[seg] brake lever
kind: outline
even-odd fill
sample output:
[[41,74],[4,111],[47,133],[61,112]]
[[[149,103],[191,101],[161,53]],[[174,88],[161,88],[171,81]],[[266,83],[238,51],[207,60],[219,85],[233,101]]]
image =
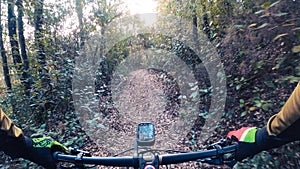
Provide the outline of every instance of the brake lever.
[[69,149],[71,155],[75,155],[79,156],[77,155],[90,157],[92,156],[90,152],[78,149],[70,148],[69,147]]
[[90,157],[92,156],[90,152],[78,149],[73,148],[69,148],[70,155],[76,155],[74,166],[73,165],[71,166],[64,166],[64,164],[59,164],[58,168],[61,169],[81,169],[85,168],[84,164],[81,162],[83,157]]
[[[208,150],[215,149],[217,150],[217,154],[215,157],[207,158],[201,160],[197,160],[200,162],[215,165],[226,165],[232,168],[236,163],[237,162],[235,159],[233,154],[224,154],[222,148],[236,143],[233,142],[233,140],[227,139],[221,139],[221,140],[215,143],[211,144],[207,147]],[[229,156],[226,156],[227,155]]]
[[222,139],[217,142],[211,144],[207,147],[208,151],[210,149],[215,149],[216,146],[219,146],[224,147],[232,144],[232,141],[228,139]]
[[224,161],[223,159],[217,158],[207,158],[199,160],[198,161],[198,162],[205,163],[212,165],[226,165],[232,168],[233,168],[233,167],[237,162],[237,161],[233,159],[229,161]]

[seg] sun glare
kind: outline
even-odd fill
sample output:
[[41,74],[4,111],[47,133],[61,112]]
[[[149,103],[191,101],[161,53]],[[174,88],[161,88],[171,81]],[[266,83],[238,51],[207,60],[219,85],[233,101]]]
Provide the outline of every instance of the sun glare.
[[126,2],[129,8],[130,12],[131,15],[147,13],[157,13],[157,9],[156,11],[157,6],[157,2],[154,0],[125,0],[125,4]]

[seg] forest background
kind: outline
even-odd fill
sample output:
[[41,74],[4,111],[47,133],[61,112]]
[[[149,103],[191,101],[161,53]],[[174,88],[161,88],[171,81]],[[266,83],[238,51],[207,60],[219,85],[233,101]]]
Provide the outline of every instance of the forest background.
[[[81,57],[80,52],[87,47],[86,42],[92,37],[97,39],[99,43],[92,47],[98,51],[101,58],[108,49],[104,33],[109,32],[116,34],[126,31],[130,34],[130,30],[118,29],[107,29],[114,20],[130,15],[130,11],[121,0],[83,0],[65,1],[1,0],[0,40],[1,62],[1,75],[0,80],[1,94],[0,103],[1,107],[24,131],[26,135],[39,136],[46,134],[69,146],[76,146],[90,151],[97,155],[101,155],[99,146],[86,134],[76,115],[72,96],[73,92],[72,83],[74,76],[76,58]],[[162,14],[177,16],[186,20],[193,26],[195,36],[201,31],[217,50],[225,70],[227,85],[227,94],[225,110],[216,130],[211,133],[212,137],[206,143],[212,142],[224,137],[228,131],[245,126],[253,126],[262,127],[272,115],[278,112],[300,79],[300,2],[296,0],[256,0],[157,0],[158,7],[157,11]],[[235,166],[239,168],[300,168],[300,147],[298,142],[262,153]],[[26,167],[35,167],[34,164],[19,159],[13,160],[1,153],[1,167],[5,168]],[[197,137],[193,133],[188,136],[186,145],[189,149],[194,150],[206,144],[199,142]],[[210,87],[203,89],[199,82],[195,93],[187,97],[195,98],[197,95],[209,98]],[[100,104],[111,105],[110,100],[103,97],[108,95],[105,90],[104,94],[99,96]],[[136,18],[133,20],[127,20],[128,24],[143,26],[143,22]],[[105,83],[97,83],[100,89],[109,90]],[[114,111],[110,108],[101,108],[107,114]],[[218,166],[205,166],[209,168],[215,168]],[[204,91],[206,95],[199,95]],[[201,128],[194,132],[201,132]],[[104,70],[110,72],[109,68]]]

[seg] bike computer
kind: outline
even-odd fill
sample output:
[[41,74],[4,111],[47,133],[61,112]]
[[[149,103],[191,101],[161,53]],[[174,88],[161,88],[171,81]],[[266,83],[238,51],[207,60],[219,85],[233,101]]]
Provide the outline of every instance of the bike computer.
[[137,137],[136,135],[137,140],[137,144],[140,146],[150,146],[154,145],[155,141],[155,132],[154,125],[152,123],[148,122],[142,122],[144,123],[139,123],[137,127]]

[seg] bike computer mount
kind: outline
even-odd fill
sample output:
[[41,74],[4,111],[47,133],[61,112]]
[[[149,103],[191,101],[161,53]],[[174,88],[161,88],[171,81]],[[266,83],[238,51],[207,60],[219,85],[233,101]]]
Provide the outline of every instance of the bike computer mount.
[[142,122],[144,123],[139,123],[137,127],[136,139],[138,147],[139,146],[153,146],[155,142],[155,129],[153,124],[149,122]]
[[156,152],[151,160],[145,160],[143,157],[144,154],[142,153],[138,153],[138,147],[144,147],[153,146],[155,142],[155,129],[153,124],[149,122],[142,122],[137,125],[137,128],[136,137],[134,149],[135,153],[134,153],[136,157],[139,156],[139,169],[159,169],[159,160],[158,155]]

